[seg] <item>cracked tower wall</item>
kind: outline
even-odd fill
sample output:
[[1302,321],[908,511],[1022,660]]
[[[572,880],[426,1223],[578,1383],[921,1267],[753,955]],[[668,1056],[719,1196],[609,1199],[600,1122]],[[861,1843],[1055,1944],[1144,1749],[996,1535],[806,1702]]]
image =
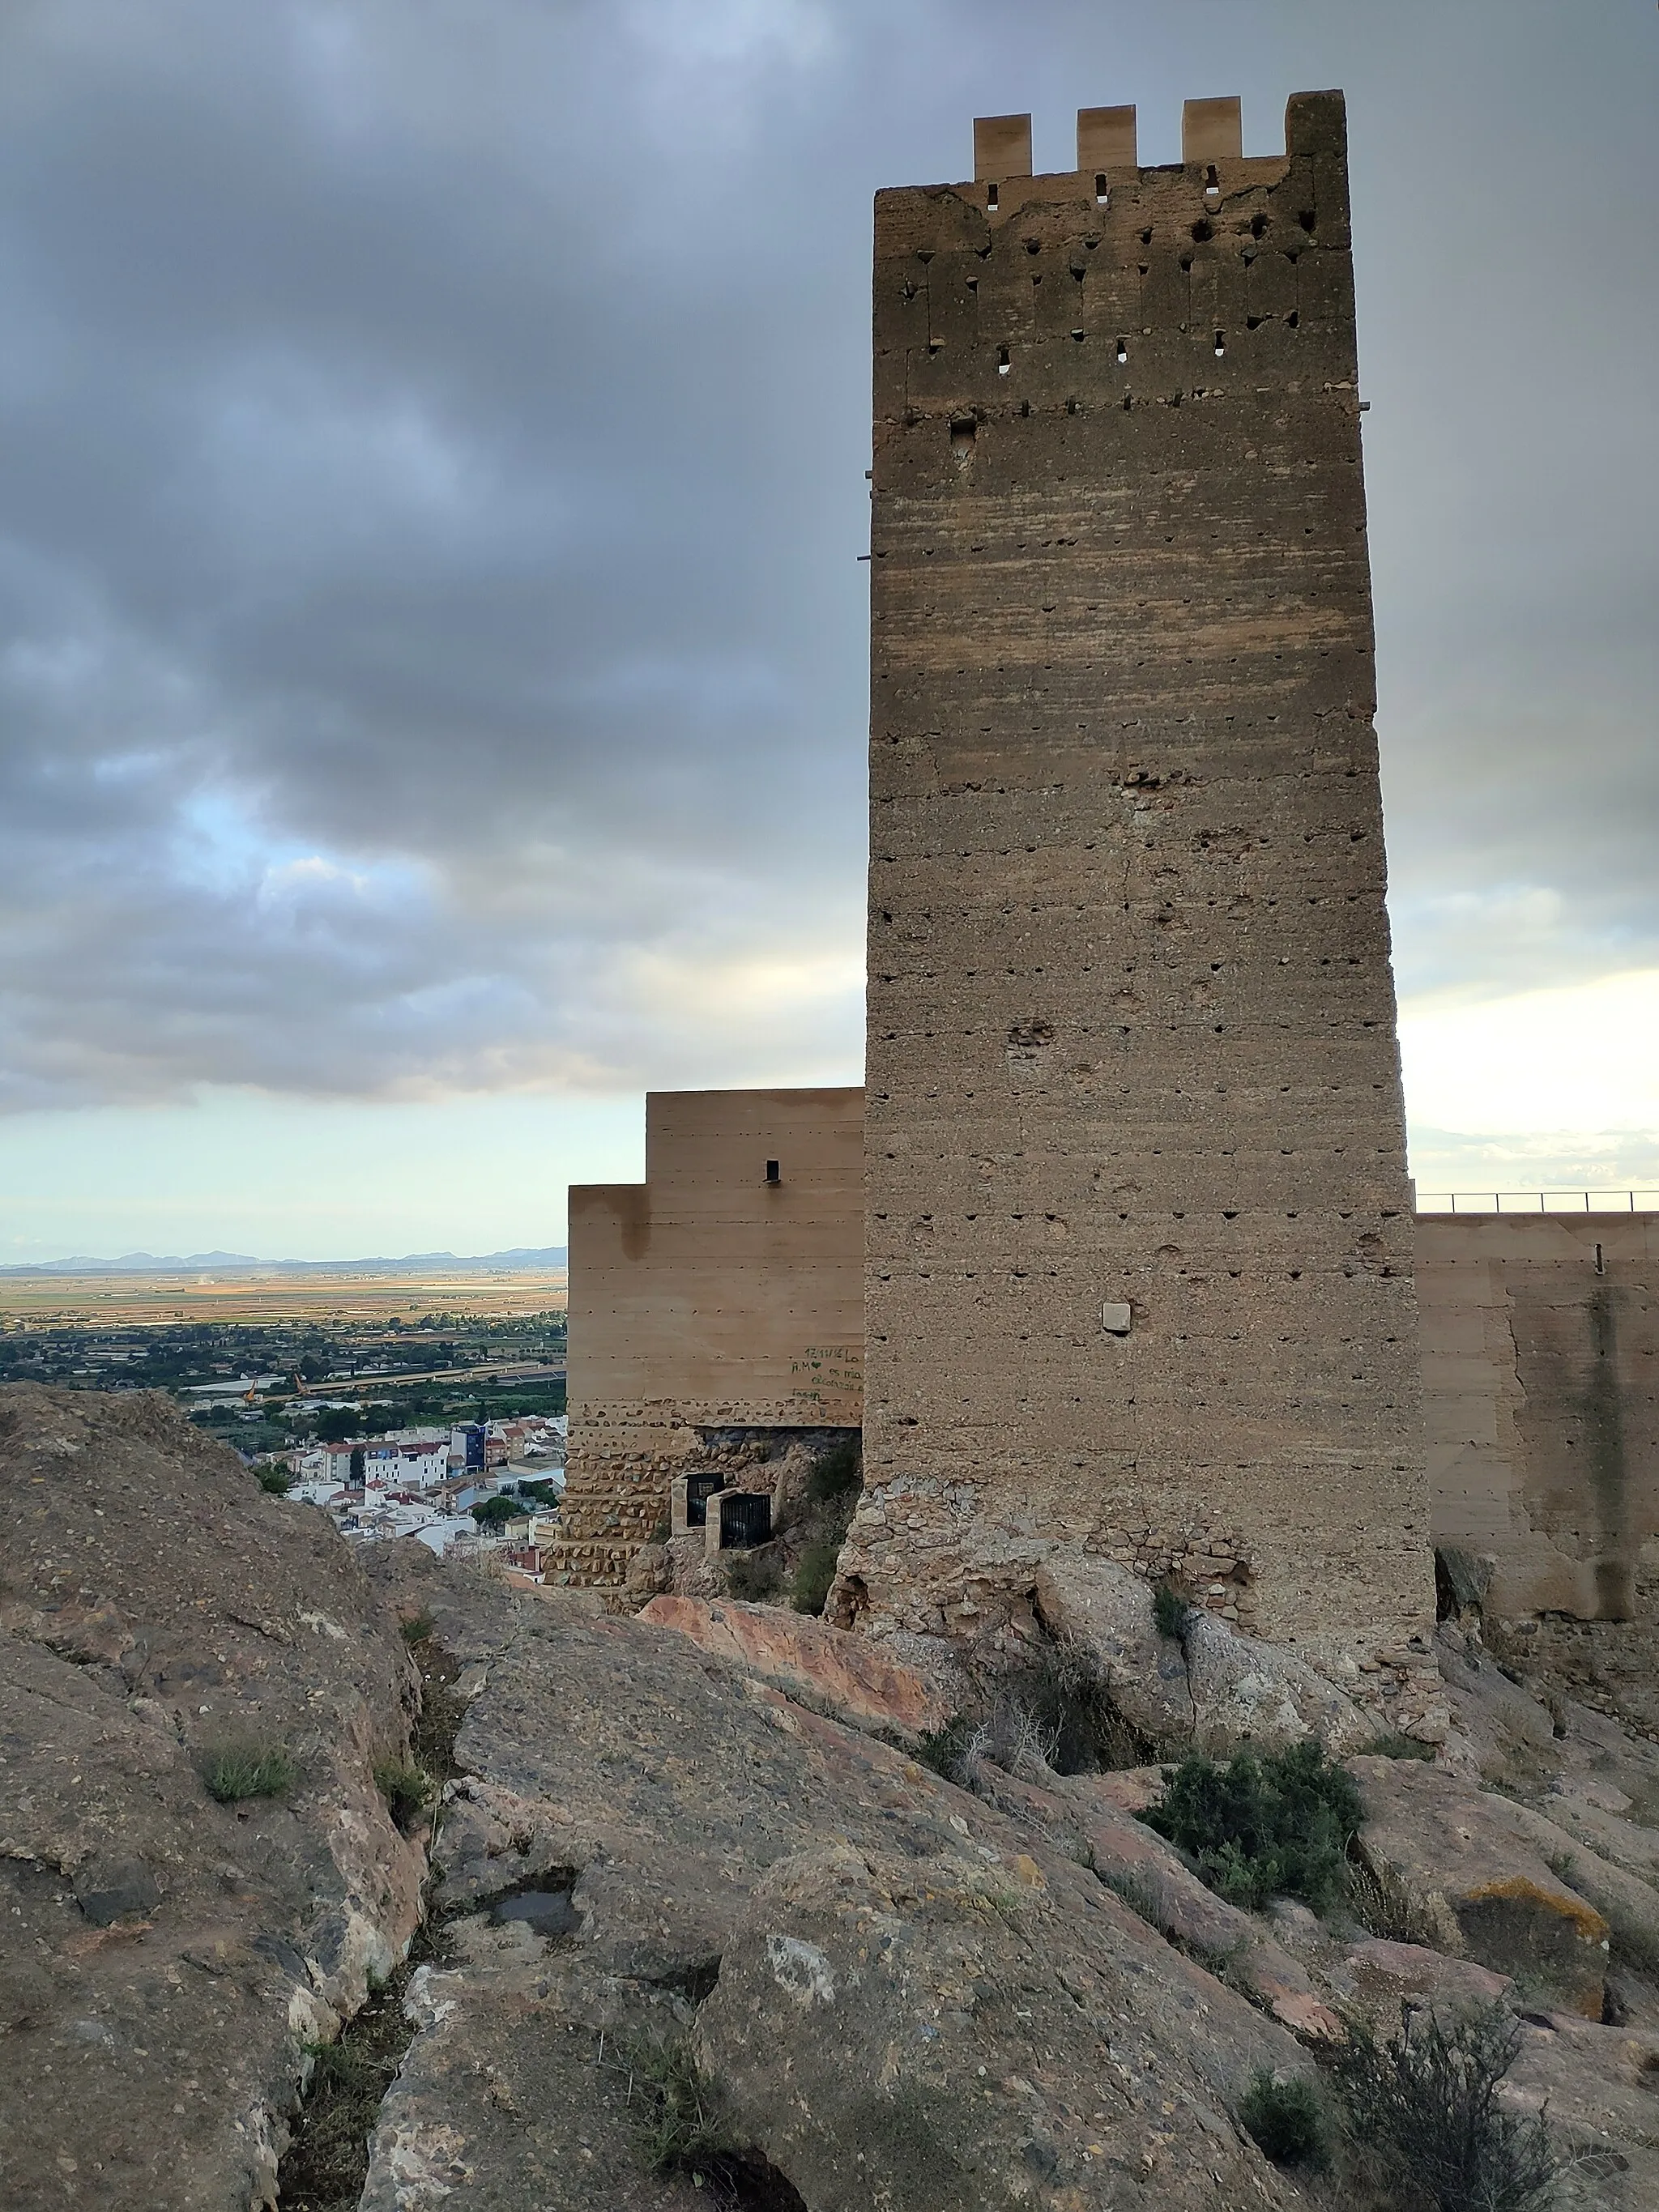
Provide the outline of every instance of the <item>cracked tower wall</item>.
[[668,1515],[671,1481],[701,1450],[708,1428],[856,1426],[861,1416],[863,1093],[858,1088],[658,1092],[647,1096],[646,1182],[570,1188],[567,1487],[551,1571],[560,1580],[619,1584],[634,1553]]
[[1632,1214],[1438,1216],[1419,1219],[1417,1253],[1429,1460],[1437,1540],[1496,1563],[1486,1609],[1501,1617],[1553,1611],[1587,1619],[1628,1617],[1638,1567],[1659,1565],[1659,1215]]
[[1131,110],[1085,111],[1078,172],[1032,177],[1024,118],[979,127],[975,183],[882,191],[876,204],[865,1501],[842,1562],[843,1599],[864,1625],[972,1632],[995,1574],[985,1563],[1034,1536],[1062,1536],[1121,1557],[1232,1557],[1258,1629],[1345,1673],[1433,1620],[1410,1207],[1389,954],[1341,95],[1292,98],[1284,155],[1241,156],[1236,102],[1189,103],[1182,165],[1139,168]]

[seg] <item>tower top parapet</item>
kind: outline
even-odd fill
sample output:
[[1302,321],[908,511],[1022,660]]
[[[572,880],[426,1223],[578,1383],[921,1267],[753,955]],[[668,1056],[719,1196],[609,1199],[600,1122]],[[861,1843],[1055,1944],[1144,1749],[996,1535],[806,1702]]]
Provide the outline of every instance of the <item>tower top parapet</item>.
[[[1182,121],[1182,165],[1198,166],[1243,159],[1242,102],[1236,95],[1189,100],[1183,102]],[[1079,109],[1076,127],[1077,171],[1130,169],[1139,167],[1137,110],[1133,105]],[[995,184],[1033,175],[1032,117],[1027,113],[979,118],[974,120],[974,182]],[[1285,107],[1285,154],[1317,154],[1331,150],[1333,135],[1340,143],[1346,134],[1343,96],[1340,91],[1293,94]]]

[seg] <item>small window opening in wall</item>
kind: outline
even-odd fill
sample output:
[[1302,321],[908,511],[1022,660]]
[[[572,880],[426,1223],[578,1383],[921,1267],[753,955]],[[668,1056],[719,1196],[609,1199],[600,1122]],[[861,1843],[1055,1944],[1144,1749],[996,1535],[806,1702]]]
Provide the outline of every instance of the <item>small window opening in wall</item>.
[[969,459],[974,451],[976,432],[976,422],[971,415],[953,418],[949,428],[951,453],[960,461]]
[[1115,359],[1119,365],[1126,364],[1128,357],[1126,343],[1121,337],[1116,340]]
[[1095,179],[1095,192],[1097,205],[1103,207],[1109,205],[1109,195],[1107,177],[1103,173],[1097,173]]
[[781,1182],[781,1166],[778,1159],[767,1160],[765,1180],[769,1185],[778,1185]]
[[1297,329],[1299,325],[1299,317],[1297,310],[1291,310],[1285,318],[1285,325],[1288,329]]
[[1312,234],[1316,228],[1316,215],[1314,210],[1303,210],[1298,213],[1298,222],[1304,233]]
[[1265,214],[1259,211],[1251,216],[1249,226],[1249,233],[1252,237],[1258,240],[1265,234],[1267,228],[1267,219]]
[[999,347],[998,358],[998,373],[1002,375],[1009,374],[1011,365],[1009,349],[1006,346]]
[[1595,1272],[1599,1274],[1605,1273],[1604,1253],[1602,1244],[1599,1242],[1595,1244]]
[[1201,217],[1191,226],[1190,234],[1195,242],[1208,242],[1213,236],[1213,228],[1206,217]]
[[1083,342],[1085,333],[1083,328],[1079,327],[1073,329],[1070,334],[1074,342]]
[[1218,329],[1214,334],[1214,355],[1218,358],[1224,356],[1225,349],[1224,342],[1224,334]]
[[999,187],[994,182],[988,185],[988,188],[987,204],[988,211],[996,211],[999,206]]

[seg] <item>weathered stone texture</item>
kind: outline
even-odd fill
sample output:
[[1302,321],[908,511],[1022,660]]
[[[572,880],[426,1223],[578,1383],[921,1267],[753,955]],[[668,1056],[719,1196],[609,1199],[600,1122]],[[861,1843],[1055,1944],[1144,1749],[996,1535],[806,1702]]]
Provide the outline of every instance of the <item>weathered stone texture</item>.
[[1417,1279],[1421,1305],[1425,1419],[1437,1540],[1495,1563],[1486,1607],[1493,1616],[1548,1611],[1618,1620],[1633,1613],[1642,1547],[1659,1536],[1659,1308],[1653,1295],[1659,1258],[1659,1215],[1589,1213],[1424,1217],[1418,1224]]
[[[992,213],[985,185],[885,191],[877,198],[867,1206],[866,1516],[843,1564],[866,1626],[941,1627],[937,1591],[988,1534],[1143,1532],[1173,1552],[1190,1528],[1224,1528],[1249,1549],[1260,1631],[1334,1665],[1421,1628],[1431,1604],[1410,1218],[1387,921],[1341,98],[1293,98],[1285,155],[1202,166],[1110,172],[1103,206],[1092,174],[1006,179]],[[1103,1306],[1129,1305],[1128,1334],[1107,1333]]]

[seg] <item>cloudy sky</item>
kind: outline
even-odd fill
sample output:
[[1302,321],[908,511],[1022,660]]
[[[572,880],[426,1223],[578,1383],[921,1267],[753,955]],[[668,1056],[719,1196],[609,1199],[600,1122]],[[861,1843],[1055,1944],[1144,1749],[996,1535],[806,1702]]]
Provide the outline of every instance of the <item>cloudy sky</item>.
[[4,0],[0,34],[0,1259],[214,1246],[301,1255],[562,1242],[566,1182],[638,1175],[644,1086],[858,1079],[861,1061],[869,200],[877,185],[968,174],[975,112],[1032,108],[1039,167],[1063,167],[1077,106],[1137,101],[1145,161],[1176,159],[1183,96],[1242,94],[1247,152],[1277,149],[1289,91],[1340,83],[1349,97],[1385,776],[1415,1166],[1424,1187],[1659,1182],[1659,807],[1654,508],[1659,295],[1651,205],[1659,21],[1650,0]]

